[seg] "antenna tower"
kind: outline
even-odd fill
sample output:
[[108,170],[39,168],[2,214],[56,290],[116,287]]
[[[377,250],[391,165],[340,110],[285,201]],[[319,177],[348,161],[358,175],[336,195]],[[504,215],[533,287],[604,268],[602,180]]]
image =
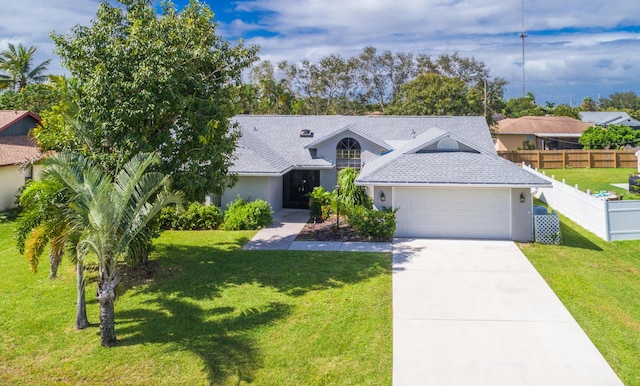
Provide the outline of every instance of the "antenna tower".
[[524,26],[524,0],[522,0],[522,28],[521,32],[519,36],[522,40],[522,98],[526,97],[525,96],[525,38],[529,36],[528,35],[525,31]]

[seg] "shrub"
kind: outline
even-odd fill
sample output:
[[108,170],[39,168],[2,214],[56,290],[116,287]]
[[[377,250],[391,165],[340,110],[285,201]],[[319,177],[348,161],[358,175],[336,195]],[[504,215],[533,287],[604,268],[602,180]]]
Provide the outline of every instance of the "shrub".
[[248,230],[259,229],[271,224],[273,211],[268,203],[263,200],[257,200],[249,202],[238,197],[235,201],[229,204],[227,210],[224,215],[224,222],[221,229],[228,230]]
[[396,229],[396,221],[395,214],[398,209],[383,208],[382,210],[378,210],[368,209],[360,207],[351,211],[349,218],[349,222],[353,227],[364,235],[378,241],[386,241],[391,239]]
[[351,168],[345,168],[338,173],[337,180],[340,187],[339,192],[335,191],[334,192],[335,199],[334,206],[339,204],[341,213],[348,214],[357,207],[363,207],[366,209],[372,209],[372,199],[368,196],[364,187],[355,185],[355,180],[358,175],[358,171]]
[[314,188],[312,192],[308,193],[307,196],[310,197],[309,205],[310,207],[310,215],[313,220],[317,222],[321,220],[320,222],[326,220],[330,216],[332,212],[331,205],[332,204],[331,193],[326,191],[323,187],[319,186]]
[[207,230],[218,229],[223,219],[223,215],[221,209],[215,206],[208,206],[195,202],[189,205],[186,210],[178,207],[173,207],[165,208],[160,212],[159,221],[161,229],[192,230]]

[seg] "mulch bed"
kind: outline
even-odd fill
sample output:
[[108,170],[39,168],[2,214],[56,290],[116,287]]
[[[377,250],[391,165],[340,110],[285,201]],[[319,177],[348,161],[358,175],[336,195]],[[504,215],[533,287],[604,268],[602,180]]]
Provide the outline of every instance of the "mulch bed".
[[307,223],[299,233],[295,241],[336,241],[340,242],[353,241],[372,241],[367,237],[363,236],[349,225],[346,218],[340,215],[340,223],[339,228],[336,228],[336,216],[334,215],[323,222]]

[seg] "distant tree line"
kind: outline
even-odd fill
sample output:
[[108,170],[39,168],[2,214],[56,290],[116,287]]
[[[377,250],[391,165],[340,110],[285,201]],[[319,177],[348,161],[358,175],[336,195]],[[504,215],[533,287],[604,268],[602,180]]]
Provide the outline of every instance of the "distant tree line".
[[238,96],[238,105],[240,113],[255,114],[335,114],[352,115],[376,112],[383,114],[418,115],[434,114],[443,115],[483,115],[485,111],[485,99],[488,113],[501,111],[506,80],[499,77],[491,77],[489,69],[484,63],[473,58],[465,58],[456,53],[434,57],[424,54],[416,55],[405,52],[393,53],[389,51],[380,52],[372,46],[367,46],[357,55],[345,58],[338,54],[328,55],[315,62],[304,59],[296,63],[284,61],[274,64],[269,61],[261,61],[251,68],[248,82],[241,86]]
[[544,106],[538,105],[533,94],[529,93],[524,98],[512,98],[505,102],[503,113],[505,117],[516,118],[524,116],[541,116],[545,115],[566,116],[572,117],[578,119],[580,111],[622,111],[626,112],[632,117],[636,119],[640,119],[640,97],[634,91],[618,92],[613,93],[607,98],[602,98],[598,101],[594,101],[591,97],[584,98],[580,106],[572,107],[566,104],[560,104],[556,105],[547,101]]

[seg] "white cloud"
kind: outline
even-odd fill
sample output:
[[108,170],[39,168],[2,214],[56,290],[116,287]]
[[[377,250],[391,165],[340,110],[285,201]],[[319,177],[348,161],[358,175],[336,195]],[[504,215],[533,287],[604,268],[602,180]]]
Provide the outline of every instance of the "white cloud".
[[[245,11],[264,12],[265,17],[253,22],[276,36],[271,37],[247,39],[248,43],[260,44],[262,58],[274,61],[285,59],[295,61],[304,58],[315,60],[332,52],[348,56],[358,53],[364,46],[371,45],[381,50],[434,54],[458,52],[464,56],[472,56],[486,63],[494,76],[504,77],[512,83],[507,89],[507,97],[519,96],[522,83],[521,31],[521,1],[478,0],[255,0],[236,3]],[[595,94],[600,89],[633,90],[640,94],[637,78],[640,68],[640,51],[635,48],[640,37],[639,32],[625,32],[624,26],[631,31],[637,31],[640,21],[636,0],[622,0],[612,3],[577,0],[538,0],[525,2],[525,29],[529,34],[525,44],[527,90],[555,97],[564,97],[563,93],[544,91],[558,87],[580,87],[581,92]],[[611,65],[601,66],[607,59]]]
[[22,0],[20,1],[5,1],[2,5],[2,12],[0,16],[0,50],[4,50],[9,43],[20,44],[27,46],[36,46],[37,50],[34,62],[39,63],[48,59],[52,59],[49,69],[51,73],[61,73],[65,71],[60,67],[58,58],[53,52],[54,45],[50,38],[50,34],[54,31],[58,33],[69,33],[72,27],[78,24],[88,25],[96,13],[98,6],[98,0]]
[[[245,36],[245,43],[261,45],[260,57],[276,62],[283,59],[295,61],[305,58],[313,60],[335,53],[345,56],[355,55],[368,45],[384,50],[434,55],[456,52],[485,62],[493,75],[503,77],[512,82],[507,88],[507,97],[519,96],[521,89],[522,67],[520,30],[521,26],[521,1],[482,0],[239,0],[232,2],[210,1],[215,12],[225,12],[233,7],[248,19],[239,18],[221,26],[219,33],[229,36]],[[633,90],[640,94],[640,81],[636,81],[640,68],[640,51],[637,46],[640,36],[640,16],[636,0],[619,0],[613,3],[577,0],[526,0],[526,67],[527,89],[537,94],[555,97],[581,92],[593,97],[600,90],[628,91]],[[76,24],[88,25],[96,12],[99,0],[33,0],[11,1],[5,0],[0,15],[0,51],[10,42],[37,46],[36,62],[52,58],[51,73],[63,72],[52,51],[51,32],[66,33]],[[268,37],[257,36],[262,31],[267,31]]]

